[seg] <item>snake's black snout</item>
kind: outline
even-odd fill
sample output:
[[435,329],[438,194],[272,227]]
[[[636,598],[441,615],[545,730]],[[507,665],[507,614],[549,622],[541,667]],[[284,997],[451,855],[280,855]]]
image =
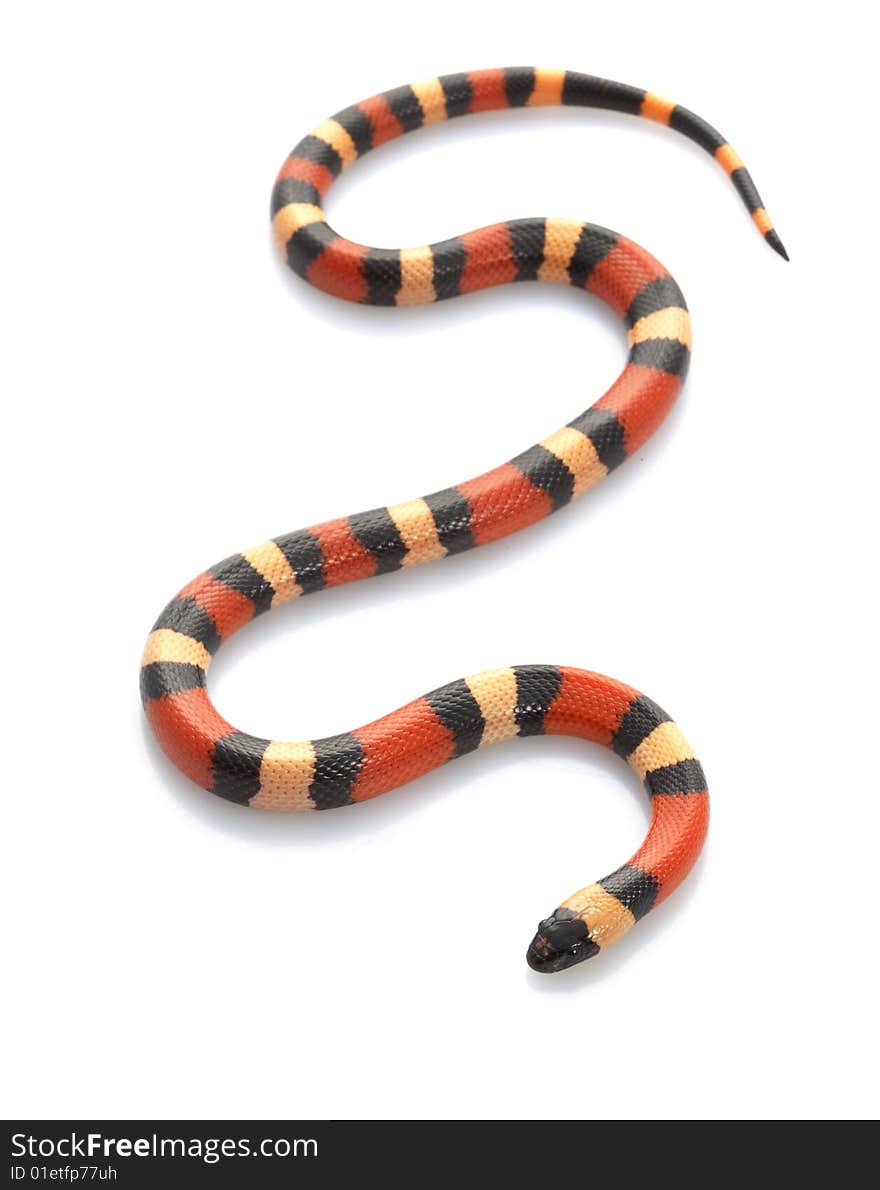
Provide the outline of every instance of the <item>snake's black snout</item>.
[[529,946],[526,957],[529,967],[539,973],[552,973],[563,970],[587,959],[598,953],[600,947],[591,940],[586,924],[568,909],[557,909],[551,916],[540,922],[538,930]]

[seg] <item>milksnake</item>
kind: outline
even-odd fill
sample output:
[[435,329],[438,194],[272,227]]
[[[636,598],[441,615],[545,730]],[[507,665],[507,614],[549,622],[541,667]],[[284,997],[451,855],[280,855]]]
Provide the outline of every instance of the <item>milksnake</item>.
[[313,285],[347,301],[396,306],[433,302],[508,282],[537,280],[572,285],[600,297],[625,320],[630,354],[622,374],[593,406],[506,464],[441,492],[294,531],[233,555],[197,576],[164,608],[149,637],[142,660],[141,691],[148,719],[165,753],[192,781],[232,802],[274,810],[321,810],[371,799],[475,749],[514,737],[562,733],[609,745],[639,774],[651,798],[652,820],[645,840],[627,864],[569,897],[540,924],[526,957],[536,971],[556,972],[599,953],[672,892],[695,863],[708,827],[708,797],[702,768],[678,727],[657,704],[627,685],[595,673],[557,665],[522,665],[485,672],[448,684],[357,730],[317,740],[285,743],[239,732],[219,715],[206,691],[206,672],[218,645],[255,616],[303,594],[430,561],[494,541],[544,518],[596,484],[644,444],[677,398],[689,361],[691,337],[686,302],[669,272],[639,245],[600,226],[561,218],[531,218],[499,223],[433,245],[399,249],[369,248],[341,237],[328,226],[321,202],[333,179],[364,153],[408,131],[452,117],[508,107],[575,105],[640,115],[679,131],[711,153],[725,169],[768,244],[788,259],[742,160],[720,134],[689,110],[634,87],[570,71],[518,67],[453,74],[390,90],[343,110],[302,139],[282,166],[272,196],[273,237],[290,267]]

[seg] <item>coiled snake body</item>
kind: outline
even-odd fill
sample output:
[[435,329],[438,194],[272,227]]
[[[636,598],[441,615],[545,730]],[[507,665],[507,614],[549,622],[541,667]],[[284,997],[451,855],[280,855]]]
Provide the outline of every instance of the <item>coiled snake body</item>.
[[627,112],[667,124],[707,149],[727,171],[765,239],[783,256],[784,250],[743,163],[723,137],[693,113],[643,90],[571,71],[512,68],[449,75],[389,91],[350,107],[320,124],[296,146],[280,171],[271,202],[275,240],[292,269],[316,287],[350,301],[384,305],[427,303],[510,282],[535,280],[573,285],[602,298],[628,326],[630,357],[619,379],[585,412],[509,462],[474,479],[421,498],[308,527],[235,554],[196,577],[164,609],[146,642],[140,686],[148,720],[166,754],[192,781],[233,802],[274,810],[321,810],[373,798],[474,749],[519,735],[566,734],[609,745],[641,776],[653,803],[648,836],[630,860],[610,875],[572,895],[541,923],[526,955],[531,968],[548,973],[568,967],[602,950],[670,894],[692,868],[707,832],[708,800],[703,770],[680,730],[654,701],[612,678],[558,665],[523,665],[482,673],[451,683],[364,727],[320,740],[282,743],[239,732],[217,713],[206,690],[206,671],[219,644],[253,617],[302,594],[425,562],[494,541],[545,517],[592,487],[641,446],[664,418],[681,388],[691,352],[689,316],[681,291],[666,269],[637,244],[601,227],[569,219],[537,218],[500,223],[428,247],[372,249],[338,236],[327,224],[321,201],[332,180],[360,156],[403,133],[454,116],[500,108],[565,104]]

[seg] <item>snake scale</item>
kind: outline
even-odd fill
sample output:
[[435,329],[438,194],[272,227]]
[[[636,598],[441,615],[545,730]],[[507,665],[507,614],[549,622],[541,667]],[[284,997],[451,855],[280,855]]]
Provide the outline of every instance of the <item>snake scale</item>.
[[363,727],[319,740],[279,742],[239,732],[219,715],[206,690],[206,672],[220,643],[259,614],[306,593],[420,564],[497,540],[554,512],[596,484],[642,446],[666,415],[682,387],[691,351],[690,323],[684,296],[666,269],[639,245],[600,226],[563,218],[529,218],[500,223],[427,246],[399,249],[369,248],[339,236],[327,223],[321,201],[334,178],[364,153],[412,130],[460,115],[510,107],[574,105],[639,115],[673,128],[706,149],[726,171],[765,240],[788,259],[749,174],[730,144],[699,116],[648,91],[572,71],[518,67],[453,74],[393,89],[342,110],[301,140],[281,167],[272,196],[273,236],[290,267],[314,286],[348,301],[390,306],[432,302],[515,281],[542,281],[576,286],[604,300],[628,327],[629,357],[622,374],[588,410],[508,462],[476,478],[420,498],[308,527],[257,545],[216,564],[182,588],[155,622],[143,655],[140,686],[148,720],[166,755],[194,782],[233,802],[272,810],[311,811],[358,803],[394,789],[449,761],[497,741],[546,733],[570,735],[608,745],[638,773],[651,797],[652,817],[646,839],[626,864],[571,896],[540,924],[526,957],[535,971],[556,972],[593,956],[620,937],[675,889],[692,867],[705,840],[709,799],[703,770],[683,734],[660,706],[631,687],[599,674],[557,665],[522,665],[485,672],[452,682]]

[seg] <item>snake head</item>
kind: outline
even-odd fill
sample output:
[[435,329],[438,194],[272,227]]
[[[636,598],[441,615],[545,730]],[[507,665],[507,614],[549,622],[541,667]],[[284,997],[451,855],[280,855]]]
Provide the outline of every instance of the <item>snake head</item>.
[[598,953],[599,947],[590,937],[586,924],[569,909],[559,908],[549,917],[540,922],[538,929],[528,949],[526,957],[529,967],[539,973],[551,973],[563,970],[587,959]]

